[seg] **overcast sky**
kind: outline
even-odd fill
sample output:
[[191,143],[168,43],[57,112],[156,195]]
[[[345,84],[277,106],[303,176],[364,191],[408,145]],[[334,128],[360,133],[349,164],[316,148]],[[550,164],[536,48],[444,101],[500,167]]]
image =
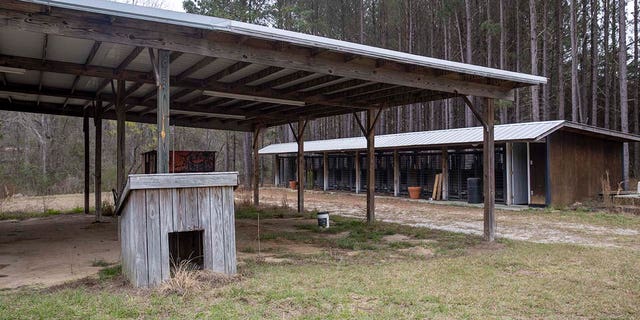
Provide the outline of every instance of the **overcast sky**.
[[164,9],[166,9],[174,11],[180,11],[184,12],[182,5],[183,1],[184,0],[164,0]]

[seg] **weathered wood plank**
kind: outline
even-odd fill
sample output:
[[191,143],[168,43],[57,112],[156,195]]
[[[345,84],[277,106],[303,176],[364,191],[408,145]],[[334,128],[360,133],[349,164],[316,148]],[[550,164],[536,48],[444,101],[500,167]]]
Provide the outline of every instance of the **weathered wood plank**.
[[486,104],[482,114],[485,123],[483,137],[483,156],[484,198],[484,238],[486,241],[493,242],[495,238],[496,221],[495,218],[495,148],[494,135],[494,101],[491,99],[486,99]]
[[168,233],[176,231],[175,230],[173,218],[174,218],[173,211],[173,193],[171,189],[158,189],[159,199],[160,230],[161,234],[160,246],[161,254],[161,264],[162,280],[168,280],[170,277],[170,256],[168,240]]
[[169,174],[141,174],[129,176],[129,189],[133,190],[138,189],[152,189],[175,188],[193,188],[202,187],[225,186],[237,186],[237,172],[217,172],[215,173],[191,173]]
[[181,196],[180,189],[170,189],[172,194],[172,212],[174,224],[174,232],[178,231],[183,230],[183,222],[184,218],[182,216],[182,212],[184,211],[181,207],[181,202],[180,200]]
[[118,80],[117,83],[116,109],[117,125],[116,131],[117,135],[116,144],[116,174],[117,178],[116,191],[120,196],[124,188],[126,176],[125,168],[126,166],[126,135],[125,118],[126,116],[124,100],[125,88],[125,80]]
[[89,215],[90,207],[90,141],[89,122],[89,118],[87,113],[85,110],[83,120],[84,156],[84,213]]
[[197,188],[183,188],[181,189],[177,189],[178,205],[178,213],[177,211],[178,219],[178,231],[187,231],[194,230],[199,228],[198,204],[197,197]]
[[235,227],[234,204],[233,188],[229,187],[221,187],[222,191],[222,202],[223,218],[224,240],[223,239],[224,249],[225,272],[228,274],[236,274],[236,248]]
[[[146,224],[147,248],[149,283],[150,286],[154,286],[160,284],[162,281],[162,264],[163,266],[161,245],[162,241],[159,211],[159,190],[142,190],[138,192],[144,192],[146,195]],[[145,230],[141,230],[143,233]]]
[[130,278],[131,273],[130,266],[130,253],[131,243],[129,235],[129,227],[130,225],[129,220],[131,215],[129,212],[131,207],[127,205],[127,207],[123,209],[121,217],[120,239],[121,249],[121,255],[122,273],[126,278]]
[[375,220],[375,125],[377,121],[377,117],[375,111],[371,109],[367,111],[367,132],[366,136],[367,144],[367,218],[367,223],[373,223]]
[[94,182],[95,200],[95,211],[96,221],[101,221],[102,209],[101,191],[102,175],[102,103],[99,99],[96,103],[95,118],[94,117],[95,133],[95,161],[94,168],[95,172],[94,176],[95,180]]
[[222,193],[222,188],[218,187],[210,188],[211,198],[211,220],[210,231],[212,235],[212,249],[213,261],[212,270],[218,272],[225,272],[225,254],[223,225],[224,221],[223,219],[224,211],[222,202],[223,198]]
[[170,116],[170,85],[169,81],[170,73],[170,52],[166,50],[158,50],[158,60],[157,64],[158,68],[157,90],[157,132],[158,136],[157,159],[157,173],[169,173],[169,146],[170,140],[169,136]]
[[129,215],[131,219],[130,223],[132,240],[131,243],[131,248],[133,252],[132,262],[133,264],[132,281],[136,287],[148,287],[148,269],[147,250],[146,223],[145,192],[143,191],[136,191],[131,194],[129,202],[130,210]]
[[197,190],[199,218],[199,224],[204,231],[203,234],[203,260],[205,269],[213,269],[213,257],[212,252],[213,247],[212,243],[213,239],[212,231],[210,227],[211,223],[211,188],[198,188]]

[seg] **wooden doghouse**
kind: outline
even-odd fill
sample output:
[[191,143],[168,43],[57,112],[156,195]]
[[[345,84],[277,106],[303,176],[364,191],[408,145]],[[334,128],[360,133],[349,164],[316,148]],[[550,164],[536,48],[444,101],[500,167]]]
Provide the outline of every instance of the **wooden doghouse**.
[[213,173],[153,174],[130,175],[116,210],[120,220],[120,230],[122,265],[123,274],[137,287],[147,287],[157,285],[171,277],[172,267],[186,260],[200,268],[230,274],[236,273],[235,221],[234,216],[234,188],[237,184],[237,172],[220,172]]

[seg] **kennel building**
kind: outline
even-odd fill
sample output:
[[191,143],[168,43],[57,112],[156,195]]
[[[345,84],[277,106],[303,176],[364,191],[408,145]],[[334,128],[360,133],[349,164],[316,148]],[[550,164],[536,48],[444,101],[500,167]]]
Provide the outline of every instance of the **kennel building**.
[[[639,142],[640,137],[633,135],[562,120],[499,125],[495,126],[495,192],[496,202],[511,205],[564,206],[598,196],[601,190],[601,180],[607,171],[614,191],[622,178],[622,146],[624,142]],[[408,186],[422,186],[422,198],[431,198],[436,174],[444,172],[443,199],[466,201],[468,195],[467,178],[482,178],[482,127],[465,128],[394,134],[375,136],[375,191],[382,194],[407,195]],[[311,141],[305,142],[306,187],[322,190],[340,190],[358,192],[366,190],[366,141],[364,137]],[[285,188],[296,176],[296,155],[297,147],[295,143],[271,144],[260,150],[260,155],[276,155],[275,184]]]
[[120,228],[122,272],[136,287],[152,287],[171,277],[172,268],[182,263],[189,263],[197,269],[206,269],[233,275],[236,271],[235,217],[234,216],[234,188],[237,184],[237,172],[219,172],[215,173],[149,174],[129,175],[125,189],[115,211],[120,219]]

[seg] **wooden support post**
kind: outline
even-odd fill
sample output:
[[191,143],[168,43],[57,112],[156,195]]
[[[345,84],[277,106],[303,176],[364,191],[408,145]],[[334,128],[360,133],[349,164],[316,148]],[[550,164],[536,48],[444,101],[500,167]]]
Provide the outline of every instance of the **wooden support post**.
[[116,140],[116,173],[117,177],[116,187],[116,191],[119,196],[124,188],[126,177],[125,171],[126,163],[125,158],[126,154],[125,145],[125,106],[124,102],[125,86],[125,80],[118,80],[115,100],[117,125],[116,132],[117,139]]
[[441,175],[442,183],[442,193],[441,200],[448,200],[448,175],[449,171],[448,156],[448,148],[444,147],[445,148],[442,148],[441,160],[442,176]]
[[298,121],[298,125],[296,137],[298,145],[297,162],[298,194],[298,212],[300,213],[304,212],[304,199],[305,177],[305,169],[304,146],[304,132],[307,124],[306,120],[302,119]]
[[360,161],[359,152],[356,151],[355,154],[355,162],[354,160],[355,166],[355,193],[358,194],[360,193],[361,185],[361,166]]
[[170,52],[166,50],[158,50],[157,75],[158,75],[157,84],[158,85],[157,92],[157,129],[158,137],[157,160],[157,173],[169,173],[169,159],[170,139],[169,135],[170,117],[170,81],[169,83],[170,72],[169,68],[170,64]]
[[323,157],[323,178],[324,176],[323,183],[323,189],[324,191],[328,191],[329,183],[329,170],[328,157],[328,153],[326,152],[324,152]]
[[367,171],[367,222],[372,224],[375,220],[375,124],[377,120],[376,110],[370,108],[367,112],[367,132],[366,136],[367,142],[367,162],[368,166]]
[[84,213],[89,215],[90,205],[90,144],[89,119],[87,110],[85,108],[83,115],[83,123],[84,145]]
[[274,183],[277,188],[280,184],[280,157],[277,155],[275,155],[274,164]]
[[486,105],[483,111],[483,117],[486,124],[484,127],[483,142],[483,147],[484,195],[484,236],[485,240],[491,242],[495,240],[495,231],[496,227],[495,214],[495,158],[494,131],[494,101],[491,99],[486,99]]
[[96,222],[100,222],[102,213],[101,209],[101,185],[102,163],[102,101],[98,100],[96,104],[94,121],[95,129],[95,163],[94,167],[95,173],[94,189],[95,195],[95,208]]
[[495,154],[494,131],[494,101],[490,98],[485,98],[486,104],[481,113],[476,107],[467,97],[463,96],[462,97],[467,105],[482,124],[483,128],[483,183],[484,205],[484,240],[491,242],[495,240],[495,231],[496,227],[495,214]]
[[393,180],[394,192],[394,196],[397,197],[399,196],[400,188],[400,172],[399,155],[397,150],[394,150],[393,157]]
[[258,151],[261,131],[261,127],[255,127],[253,134],[253,145],[252,143],[253,151],[252,149],[253,155],[253,201],[255,207],[259,206],[259,191],[260,169],[260,164]]

